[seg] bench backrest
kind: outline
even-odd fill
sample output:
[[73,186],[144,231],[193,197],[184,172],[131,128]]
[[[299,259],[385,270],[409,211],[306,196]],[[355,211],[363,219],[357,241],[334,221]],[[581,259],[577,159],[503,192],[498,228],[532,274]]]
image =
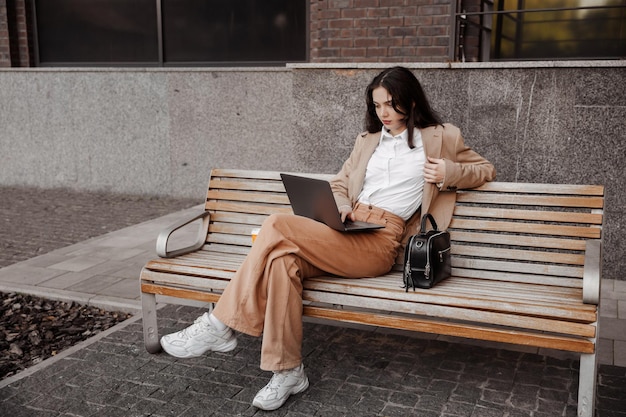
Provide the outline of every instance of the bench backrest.
[[[587,185],[531,184],[493,182],[476,189],[459,191],[457,203],[449,230],[452,238],[453,275],[503,281],[517,281],[564,286],[581,287],[582,282],[586,240],[601,238],[603,216],[604,190],[602,186]],[[260,225],[269,214],[280,212],[291,213],[291,208],[278,172],[214,169],[211,174],[205,209],[212,213],[206,244],[214,251],[246,254],[251,244],[251,231]],[[316,174],[300,174],[329,180],[332,175]]]
[[458,276],[473,277],[479,274],[482,279],[522,282],[573,287],[582,287],[583,268],[587,241],[591,239],[601,239],[603,218],[604,186],[591,185],[536,184],[526,183],[504,183],[492,182],[476,189],[460,191],[450,227],[453,259],[453,275]]

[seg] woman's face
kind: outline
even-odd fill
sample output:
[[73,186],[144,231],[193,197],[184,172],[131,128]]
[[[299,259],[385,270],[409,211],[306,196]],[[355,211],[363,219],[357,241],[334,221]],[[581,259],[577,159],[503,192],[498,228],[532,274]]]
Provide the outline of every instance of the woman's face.
[[372,96],[377,115],[382,123],[390,132],[394,136],[403,132],[406,128],[406,122],[405,120],[406,116],[397,112],[393,107],[392,102],[392,97],[384,87],[377,87],[372,92]]

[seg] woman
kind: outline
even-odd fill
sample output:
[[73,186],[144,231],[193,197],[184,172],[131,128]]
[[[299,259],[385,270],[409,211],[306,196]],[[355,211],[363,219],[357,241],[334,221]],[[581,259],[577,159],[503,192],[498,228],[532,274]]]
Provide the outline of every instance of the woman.
[[341,233],[309,218],[292,215],[272,215],[264,223],[248,255],[228,285],[212,313],[205,313],[186,329],[163,337],[160,342],[166,352],[180,358],[200,356],[208,351],[226,352],[235,349],[237,342],[233,330],[256,336],[263,335],[260,368],[275,372],[270,382],[258,392],[252,405],[265,410],[274,410],[283,405],[290,395],[304,391],[309,385],[302,363],[302,281],[307,278],[327,274],[349,277],[372,277],[387,273],[392,267],[405,236],[415,234],[422,214],[430,212],[442,229],[447,228],[451,219],[457,189],[475,187],[493,179],[496,173],[493,165],[466,146],[458,128],[441,122],[429,104],[419,82],[407,68],[395,67],[384,71],[373,79],[366,91],[367,114],[366,119],[367,132],[358,136],[353,151],[331,183],[336,202],[343,219],[347,218],[381,224],[386,227],[371,232]]

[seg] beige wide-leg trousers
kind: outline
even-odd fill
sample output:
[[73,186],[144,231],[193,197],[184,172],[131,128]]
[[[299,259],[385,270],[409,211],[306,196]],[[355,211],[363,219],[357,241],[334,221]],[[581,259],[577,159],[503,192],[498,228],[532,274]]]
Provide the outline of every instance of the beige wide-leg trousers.
[[374,231],[351,233],[338,232],[321,223],[304,217],[292,215],[271,215],[264,223],[248,255],[224,291],[213,312],[216,317],[234,330],[254,336],[263,335],[261,353],[261,369],[275,371],[293,368],[301,364],[302,332],[302,282],[305,278],[328,274],[354,278],[378,276],[389,271],[394,264],[406,223],[399,217],[380,208],[359,204],[354,209],[355,219],[385,225],[385,228]]

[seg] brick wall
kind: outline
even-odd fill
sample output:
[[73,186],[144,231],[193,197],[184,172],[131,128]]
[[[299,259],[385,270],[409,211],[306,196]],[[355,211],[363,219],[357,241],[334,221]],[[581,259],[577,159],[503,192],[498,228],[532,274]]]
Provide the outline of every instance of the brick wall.
[[449,59],[450,27],[451,0],[310,0],[310,62],[444,62]]
[[9,42],[8,23],[7,15],[6,0],[0,0],[0,67],[9,67],[11,66]]
[[27,0],[16,0],[10,1],[4,0],[0,0],[0,67],[27,67],[31,65],[32,59],[31,53],[32,49],[30,41],[28,22],[29,24],[30,12]]

